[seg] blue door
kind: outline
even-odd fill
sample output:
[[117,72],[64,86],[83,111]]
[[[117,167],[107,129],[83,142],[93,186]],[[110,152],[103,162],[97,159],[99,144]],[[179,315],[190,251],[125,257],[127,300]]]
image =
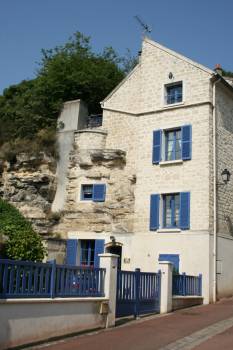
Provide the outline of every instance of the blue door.
[[173,263],[173,270],[178,273],[179,273],[179,255],[177,254],[159,254],[159,261],[168,261]]

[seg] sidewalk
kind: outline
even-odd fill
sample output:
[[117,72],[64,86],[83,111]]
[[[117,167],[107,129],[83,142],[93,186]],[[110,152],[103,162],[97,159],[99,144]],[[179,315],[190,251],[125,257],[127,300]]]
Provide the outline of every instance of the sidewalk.
[[[39,347],[40,349],[55,350],[69,350],[74,349],[97,350],[154,350],[159,349],[164,350],[193,349],[197,350],[216,349],[222,348],[227,349],[227,344],[232,346],[228,348],[233,350],[233,298],[229,298],[221,301],[213,305],[200,306],[175,312],[164,316],[157,316],[132,322],[123,326],[87,335],[79,336],[54,343],[50,345],[48,344]],[[229,335],[225,338],[226,348],[221,345],[217,345],[221,339],[221,333],[226,333]],[[212,341],[212,345],[209,347],[208,343]]]

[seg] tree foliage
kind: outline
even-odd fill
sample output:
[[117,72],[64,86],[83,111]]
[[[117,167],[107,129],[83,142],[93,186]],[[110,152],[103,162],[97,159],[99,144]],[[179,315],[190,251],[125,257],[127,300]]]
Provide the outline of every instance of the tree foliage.
[[50,50],[42,50],[42,58],[36,73],[36,78],[31,80],[23,81],[19,84],[11,86],[4,90],[3,96],[0,96],[0,145],[6,142],[14,142],[18,139],[28,139],[33,140],[41,129],[56,129],[56,121],[63,103],[70,100],[77,99],[82,99],[88,104],[89,112],[94,113],[100,112],[100,102],[123,78],[126,72],[131,69],[135,62],[133,58],[129,55],[121,59],[111,47],[106,48],[101,54],[94,53],[90,45],[90,38],[85,36],[77,31],[64,45],[58,46]]
[[23,217],[21,213],[13,206],[2,199],[0,199],[0,235],[3,235],[7,237],[6,248],[6,253],[9,258],[17,260],[36,261],[42,261],[45,254],[45,250],[42,243],[41,238],[33,229],[31,223]]
[[233,72],[231,71],[227,71],[223,69],[222,68],[223,76],[228,77],[233,77]]

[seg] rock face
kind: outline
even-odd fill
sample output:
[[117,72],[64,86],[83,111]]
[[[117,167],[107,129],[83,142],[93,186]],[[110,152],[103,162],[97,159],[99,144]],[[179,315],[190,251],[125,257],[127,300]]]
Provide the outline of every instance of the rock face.
[[[70,163],[68,171],[68,175],[67,198],[62,217],[60,223],[54,227],[54,231],[61,233],[65,238],[65,234],[69,231],[108,232],[133,232],[134,188],[136,178],[131,170],[126,167],[126,153],[120,150],[80,148],[80,143],[76,141],[74,149],[70,155]],[[106,197],[104,202],[100,202],[84,201],[80,200],[81,194],[81,184],[93,184],[95,183],[106,183]],[[89,136],[87,134],[88,142],[90,142]]]
[[[105,149],[106,131],[93,129],[76,132],[69,156],[67,167],[64,171],[66,178],[66,186],[63,186],[66,193],[64,204],[60,212],[52,212],[51,208],[57,190],[56,165],[55,160],[48,158],[43,154],[36,158],[23,154],[19,155],[15,164],[0,163],[0,195],[19,209],[23,215],[31,220],[36,230],[46,238],[51,237],[56,240],[67,238],[67,233],[72,231],[83,232],[91,233],[95,232],[122,233],[133,232],[134,192],[136,177],[133,170],[126,163],[126,152],[118,149]],[[81,185],[86,184],[95,184],[103,182],[106,186],[106,197],[104,202],[81,201]],[[51,246],[55,242],[49,241],[52,255],[57,248],[56,244],[52,250]],[[61,249],[64,249],[64,241]]]
[[55,194],[56,188],[55,173],[56,167],[55,160],[47,157],[42,153],[37,157],[33,157],[26,154],[21,154],[17,156],[17,160],[15,164],[3,163],[0,164],[0,196],[8,201],[18,208],[23,215],[31,220],[36,230],[42,234],[47,234],[51,229],[55,221],[50,213],[51,205]]

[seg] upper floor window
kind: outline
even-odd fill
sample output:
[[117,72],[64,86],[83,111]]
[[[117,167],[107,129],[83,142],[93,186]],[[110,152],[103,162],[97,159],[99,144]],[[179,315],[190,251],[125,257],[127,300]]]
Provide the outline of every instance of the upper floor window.
[[172,161],[181,159],[182,160],[190,160],[192,153],[192,125],[184,125],[179,128],[160,130],[162,129],[153,131],[153,141],[152,164],[158,164],[162,161]]
[[190,229],[190,192],[179,192],[181,193],[161,194],[152,194],[150,202],[150,229],[155,231],[160,228],[165,229],[178,228],[184,230]]
[[101,202],[105,201],[106,185],[104,184],[85,184],[81,185],[81,200],[85,201],[86,200],[97,202]]
[[177,194],[173,194],[163,195],[163,227],[166,228],[174,228],[179,227],[180,206],[180,195],[178,192]]
[[181,158],[181,129],[173,129],[175,130],[171,130],[165,131],[164,136],[165,134],[165,161],[182,159]]
[[168,104],[173,104],[182,102],[183,100],[183,86],[182,82],[177,82],[179,83],[174,83],[166,85],[165,88],[165,104],[170,105]]

